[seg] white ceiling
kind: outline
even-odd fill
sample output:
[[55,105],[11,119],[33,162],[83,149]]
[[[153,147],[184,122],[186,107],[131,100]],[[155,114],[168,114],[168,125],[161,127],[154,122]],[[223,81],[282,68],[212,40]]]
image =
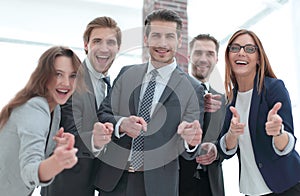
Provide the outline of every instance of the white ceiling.
[[[142,14],[143,0],[131,0],[129,1],[119,0],[46,0],[42,1],[38,0],[0,0],[0,38],[17,39],[49,44],[61,44],[82,48],[82,34],[87,23],[95,17],[105,15],[113,17],[119,24],[125,35],[131,35],[136,34],[133,36],[126,36],[133,38],[127,43],[142,41],[140,33],[142,26]],[[210,33],[221,41],[238,28],[243,27],[247,27],[253,23],[274,11],[288,0],[192,0],[188,0],[188,4],[189,36],[194,36],[199,33]],[[244,24],[248,21],[251,24]]]
[[[123,34],[123,40],[119,54],[115,63],[138,63],[137,60],[141,61],[142,33],[143,23],[142,18],[143,0],[47,0],[0,0],[0,45],[6,42],[32,44],[40,46],[59,45],[65,45],[77,49],[76,53],[83,59],[85,56],[83,49],[82,35],[88,22],[96,17],[105,15],[113,18],[118,22]],[[221,47],[220,51],[224,50],[222,44],[227,42],[226,38],[241,27],[248,28],[260,20],[267,21],[268,15],[274,16],[276,12],[287,6],[282,6],[289,0],[188,0],[188,25],[189,39],[200,33],[210,33],[221,41]],[[219,81],[220,76],[223,71],[222,65],[212,76],[212,81]],[[278,18],[272,18],[271,22],[277,20],[278,24],[284,25],[288,24],[289,18],[279,22]],[[276,58],[281,51],[279,47],[271,49]],[[263,34],[266,41],[270,38],[271,43],[274,39],[268,35],[269,31]],[[215,88],[221,90],[224,83],[216,82]],[[116,69],[111,70],[112,77],[117,74],[119,65]],[[219,59],[221,65],[223,60],[223,52],[220,52]],[[259,32],[264,31],[264,27],[262,28],[256,25]],[[270,29],[274,28],[274,24],[270,24]],[[286,40],[281,46],[288,44]],[[270,43],[268,46],[273,47]]]

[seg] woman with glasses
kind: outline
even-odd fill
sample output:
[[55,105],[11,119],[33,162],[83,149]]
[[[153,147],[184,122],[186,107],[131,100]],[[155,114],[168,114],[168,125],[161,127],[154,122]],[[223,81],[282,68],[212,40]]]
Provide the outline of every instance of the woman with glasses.
[[240,165],[239,173],[240,171],[239,180],[240,192],[246,195],[269,195],[300,196],[300,158],[295,149],[296,139],[294,135],[293,121],[291,103],[288,92],[282,80],[277,79],[271,67],[270,63],[259,38],[252,31],[244,30],[238,30],[230,39],[225,54],[225,88],[229,104],[228,104],[223,128],[219,140],[218,146],[220,153],[224,155],[227,159],[232,157],[237,153]]

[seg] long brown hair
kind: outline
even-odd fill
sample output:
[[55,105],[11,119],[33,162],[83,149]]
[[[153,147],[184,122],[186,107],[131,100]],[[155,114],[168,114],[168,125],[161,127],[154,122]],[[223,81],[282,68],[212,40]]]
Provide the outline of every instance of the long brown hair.
[[225,55],[225,89],[228,101],[231,102],[233,98],[233,87],[238,87],[237,81],[235,76],[231,68],[231,65],[229,59],[229,48],[228,48],[231,44],[237,37],[241,35],[246,34],[250,35],[253,39],[255,43],[255,44],[258,48],[259,63],[257,67],[257,84],[258,93],[261,93],[265,76],[270,76],[268,77],[276,78],[276,76],[272,69],[269,61],[262,44],[260,40],[254,32],[245,29],[241,29],[234,33],[230,39],[229,38],[228,44],[226,48]]
[[77,71],[77,82],[79,90],[83,80],[82,77],[82,69],[81,62],[77,55],[70,49],[66,47],[60,46],[54,46],[44,52],[39,59],[38,64],[24,88],[19,91],[15,96],[7,105],[2,108],[0,115],[0,128],[2,128],[7,121],[13,109],[23,104],[33,97],[37,96],[46,97],[47,95],[47,90],[46,86],[50,78],[55,74],[54,63],[56,58],[60,56],[64,56],[72,58],[72,63],[75,71]]

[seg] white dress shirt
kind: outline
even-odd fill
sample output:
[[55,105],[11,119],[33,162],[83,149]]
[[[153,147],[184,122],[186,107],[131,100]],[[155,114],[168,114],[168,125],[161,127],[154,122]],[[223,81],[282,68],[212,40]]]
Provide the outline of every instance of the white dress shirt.
[[95,96],[98,108],[104,99],[106,95],[107,89],[106,91],[107,86],[103,80],[102,78],[106,77],[104,74],[97,72],[91,64],[88,58],[85,59],[85,60],[88,70],[92,83]]

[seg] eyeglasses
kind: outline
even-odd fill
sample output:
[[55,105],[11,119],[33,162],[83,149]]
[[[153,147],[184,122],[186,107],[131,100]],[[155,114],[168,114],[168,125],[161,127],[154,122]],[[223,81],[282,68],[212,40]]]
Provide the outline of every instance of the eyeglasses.
[[243,46],[241,46],[237,44],[233,44],[228,46],[230,52],[234,53],[238,53],[241,49],[242,47],[246,53],[252,54],[256,52],[256,49],[258,49],[258,47],[254,45],[250,44],[247,44]]

